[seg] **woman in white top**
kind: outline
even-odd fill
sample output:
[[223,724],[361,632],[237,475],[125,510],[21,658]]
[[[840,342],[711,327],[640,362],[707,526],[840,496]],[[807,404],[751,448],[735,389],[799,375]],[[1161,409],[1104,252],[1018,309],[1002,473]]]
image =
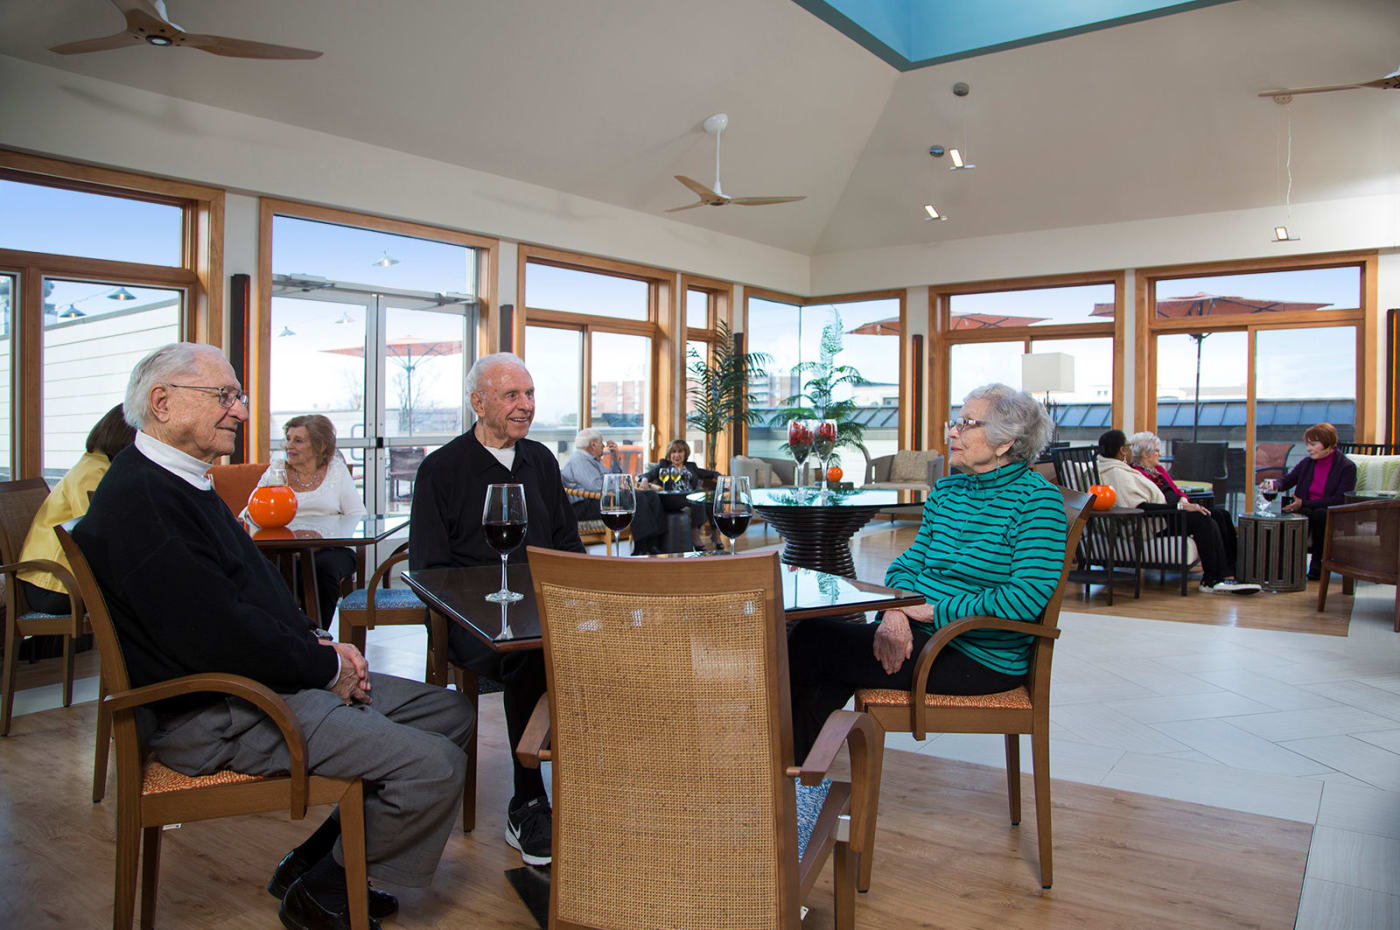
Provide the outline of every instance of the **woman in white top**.
[[[338,515],[360,515],[366,512],[361,496],[344,461],[336,451],[336,434],[332,422],[323,415],[304,415],[291,418],[284,426],[284,451],[287,481],[298,501],[297,516]],[[348,548],[328,548],[315,551],[314,560],[321,621],[326,628],[339,601],[341,581],[352,575],[356,567],[354,551]],[[260,487],[269,483],[270,468],[259,482]]]

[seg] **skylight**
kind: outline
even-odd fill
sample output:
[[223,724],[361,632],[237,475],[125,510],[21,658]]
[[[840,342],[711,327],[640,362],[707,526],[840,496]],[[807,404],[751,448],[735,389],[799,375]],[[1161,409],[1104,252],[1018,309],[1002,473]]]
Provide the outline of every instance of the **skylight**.
[[797,4],[839,30],[902,72],[945,62],[1227,2],[1232,0],[1192,0],[1188,2],[1165,3],[1146,0],[921,0],[794,0]]

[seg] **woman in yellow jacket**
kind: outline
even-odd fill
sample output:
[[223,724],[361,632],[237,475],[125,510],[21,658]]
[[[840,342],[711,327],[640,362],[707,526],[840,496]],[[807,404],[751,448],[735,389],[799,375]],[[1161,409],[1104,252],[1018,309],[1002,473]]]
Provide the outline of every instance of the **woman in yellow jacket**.
[[[115,456],[134,441],[135,431],[124,419],[122,404],[118,404],[100,419],[87,436],[86,452],[54,488],[37,513],[22,545],[20,561],[47,560],[69,567],[53,529],[57,525],[87,513],[90,494],[97,486]],[[18,578],[29,608],[47,613],[66,614],[70,611],[69,597],[65,588],[52,573],[40,571],[22,571]]]

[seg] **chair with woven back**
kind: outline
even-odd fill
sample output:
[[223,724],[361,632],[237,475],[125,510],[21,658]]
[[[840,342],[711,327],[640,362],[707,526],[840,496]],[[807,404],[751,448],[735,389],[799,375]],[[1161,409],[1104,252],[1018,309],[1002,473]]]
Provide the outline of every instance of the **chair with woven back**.
[[[607,527],[600,518],[596,520],[578,520],[578,531],[581,542],[586,546],[604,542],[608,556],[614,555],[615,545],[620,553],[620,542],[630,538],[630,530],[626,528],[616,532]],[[578,489],[566,489],[566,494],[572,501],[577,499],[600,500],[602,494]]]
[[[1060,582],[1037,623],[1030,623],[1002,618],[978,616],[962,618],[938,630],[917,656],[911,691],[888,689],[860,689],[855,694],[855,708],[867,712],[878,725],[881,741],[885,732],[908,732],[921,741],[931,732],[988,733],[1004,735],[1011,824],[1019,824],[1021,816],[1020,765],[1020,734],[1030,734],[1041,876],[1042,887],[1050,888],[1053,880],[1049,756],[1049,714],[1052,659],[1065,583],[1090,512],[1092,495],[1061,487],[1068,530]],[[927,680],[935,658],[957,635],[977,629],[999,629],[1035,636],[1025,683],[1011,691],[982,696],[953,696],[927,693]],[[861,864],[860,888],[869,887],[873,833]]]
[[[286,809],[293,820],[304,819],[308,805],[339,804],[351,926],[356,930],[369,930],[362,781],[307,774],[306,746],[299,722],[279,695],[253,679],[231,674],[194,674],[133,689],[120,643],[102,594],[82,552],[64,527],[57,527],[60,540],[87,608],[101,658],[105,695],[102,706],[110,714],[116,745],[117,792],[116,857],[113,926],[118,930],[130,928],[136,904],[138,864],[141,872],[141,927],[149,930],[154,924],[163,826]],[[286,776],[254,776],[227,770],[204,776],[186,776],[145,757],[138,728],[137,713],[156,702],[191,694],[221,694],[237,697],[259,707],[277,726],[287,744],[291,768]]]
[[[800,928],[801,903],[817,883],[827,858],[833,860],[836,927],[854,926],[854,882],[879,784],[879,746],[867,715],[834,711],[802,766],[794,765],[785,624],[776,552],[723,558],[627,561],[530,548],[529,561],[539,609],[549,684],[517,749],[525,765],[552,760],[554,819],[549,926],[579,928]],[[827,781],[824,774],[842,745],[850,746],[851,781]]]

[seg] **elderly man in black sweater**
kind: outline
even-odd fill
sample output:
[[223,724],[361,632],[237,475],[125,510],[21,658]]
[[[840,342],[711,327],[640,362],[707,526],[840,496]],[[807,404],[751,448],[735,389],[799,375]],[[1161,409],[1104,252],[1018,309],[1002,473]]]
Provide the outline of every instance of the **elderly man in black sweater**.
[[[246,398],[231,367],[214,347],[179,342],[156,350],[136,365],[125,398],[126,417],[139,431],[134,445],[116,457],[74,534],[104,593],[135,685],[141,686],[193,673],[230,672],[258,680],[283,696],[307,734],[308,768],[312,773],[365,779],[364,815],[369,873],[375,878],[409,886],[428,885],[456,817],[465,775],[464,748],[476,723],[469,703],[451,691],[372,672],[358,650],[312,628],[285,584],[210,486],[208,465],[233,450],[236,430],[247,417]],[[227,769],[253,774],[286,772],[288,752],[275,725],[256,708],[234,698],[212,697],[161,706],[147,747],[165,765],[192,776]],[[267,890],[282,898],[278,917],[292,930],[348,929],[348,904],[336,814],[280,863]],[[370,917],[385,917],[398,909],[393,895],[371,888]]]
[[[477,420],[473,428],[426,457],[416,475],[410,527],[410,564],[413,569],[500,564],[499,554],[487,544],[480,523],[488,484],[515,483],[524,485],[528,517],[525,541],[510,554],[510,561],[525,561],[525,545],[582,552],[575,514],[565,493],[557,460],[545,445],[525,438],[534,417],[534,383],[522,360],[511,353],[498,353],[480,358],[466,376],[466,390]],[[514,777],[514,795],[508,806],[506,838],[529,865],[545,865],[551,862],[551,813],[539,770],[523,767],[513,752],[546,685],[543,657],[538,651],[498,653],[454,624],[449,631],[451,655],[481,676],[501,682]]]

